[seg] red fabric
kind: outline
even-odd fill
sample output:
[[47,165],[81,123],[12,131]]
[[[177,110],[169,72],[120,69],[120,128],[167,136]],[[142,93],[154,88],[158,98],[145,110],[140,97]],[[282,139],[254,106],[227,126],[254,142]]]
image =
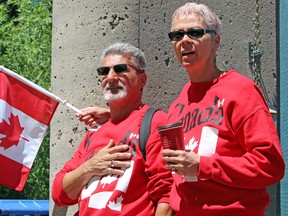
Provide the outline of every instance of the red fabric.
[[0,171],[0,184],[9,187],[18,191],[22,191],[28,177],[31,168],[52,117],[58,105],[58,102],[31,87],[4,73],[0,72],[0,162],[1,166]]
[[24,187],[30,171],[30,168],[24,165],[4,156],[0,154],[1,171],[0,176],[0,184],[16,190],[19,191],[22,191]]
[[59,103],[46,95],[27,85],[8,75],[1,72],[0,75],[0,99],[5,100],[9,104],[14,107],[20,110],[33,118],[38,121],[48,126]]
[[266,103],[259,88],[250,80],[233,70],[229,70],[224,76],[207,83],[186,83],[179,96],[172,104],[169,109],[170,122],[183,121],[185,148],[201,155],[199,168],[198,179],[191,180],[180,175],[174,175],[175,183],[172,188],[170,203],[177,215],[217,215],[264,215],[264,209],[269,203],[269,196],[265,188],[277,182],[284,176],[284,162],[276,129]]
[[[168,203],[169,199],[169,195],[172,183],[172,178],[170,170],[166,169],[162,160],[161,153],[162,146],[159,134],[156,127],[167,123],[167,115],[163,112],[159,111],[154,114],[153,120],[151,126],[151,134],[146,145],[146,164],[143,158],[139,146],[139,131],[143,116],[148,107],[146,105],[140,109],[134,111],[117,122],[110,120],[99,128],[96,132],[88,133],[80,144],[72,159],[65,164],[63,169],[56,175],[53,185],[52,192],[52,197],[57,205],[70,205],[79,202],[79,215],[108,215],[112,216],[117,215],[137,215],[150,216],[154,215],[155,207],[157,203],[165,202]],[[130,168],[126,170],[124,176],[96,176],[91,179],[89,183],[91,186],[83,188],[78,200],[71,200],[65,193],[62,186],[62,180],[65,174],[75,169],[97,151],[107,145],[110,139],[114,139],[116,146],[126,142],[130,147],[130,151],[133,155]]]

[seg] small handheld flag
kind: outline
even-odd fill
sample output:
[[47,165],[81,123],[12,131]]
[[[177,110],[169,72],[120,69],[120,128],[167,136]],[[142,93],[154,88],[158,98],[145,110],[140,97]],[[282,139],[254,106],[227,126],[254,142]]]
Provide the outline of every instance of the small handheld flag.
[[76,112],[81,112],[77,108],[46,90],[26,79],[2,66],[0,66],[0,165],[0,184],[9,187],[18,191],[22,191],[27,180],[31,168],[38,151],[43,140],[51,120],[58,106],[59,102],[63,103]]

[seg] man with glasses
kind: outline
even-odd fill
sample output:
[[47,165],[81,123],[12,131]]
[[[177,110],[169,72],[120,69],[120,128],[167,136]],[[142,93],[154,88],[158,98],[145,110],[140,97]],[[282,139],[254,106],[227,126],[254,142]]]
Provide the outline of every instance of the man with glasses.
[[132,45],[123,43],[116,43],[104,50],[101,60],[102,66],[97,69],[98,75],[102,77],[102,87],[103,95],[109,106],[111,114],[111,118],[95,131],[87,133],[84,139],[80,144],[72,159],[68,161],[56,176],[53,183],[52,196],[56,204],[60,206],[65,206],[78,203],[79,209],[78,214],[83,216],[90,215],[141,215],[145,216],[160,215],[172,215],[168,202],[172,181],[170,170],[165,167],[161,157],[162,145],[156,127],[168,123],[167,115],[162,111],[157,111],[151,123],[151,133],[146,144],[146,159],[144,159],[139,147],[139,130],[144,114],[150,108],[142,102],[142,91],[146,83],[147,77],[145,70],[146,64],[144,53]]
[[[174,183],[172,187],[170,204],[176,215],[187,216],[193,215],[230,216],[242,216],[246,215],[263,216],[266,207],[269,203],[269,196],[265,188],[278,182],[284,175],[285,166],[277,132],[266,102],[260,90],[256,84],[233,69],[226,71],[220,70],[216,64],[216,54],[220,44],[220,30],[221,24],[218,16],[203,4],[187,3],[174,11],[172,18],[172,24],[171,31],[168,36],[173,46],[175,54],[180,64],[185,68],[190,80],[184,86],[178,97],[171,105],[168,111],[169,122],[182,121],[184,135],[185,151],[164,149],[162,155],[167,167],[173,171]],[[80,116],[80,120],[89,124],[97,122],[96,118],[90,119],[97,113],[102,117],[103,109],[94,108],[85,110],[86,114]]]

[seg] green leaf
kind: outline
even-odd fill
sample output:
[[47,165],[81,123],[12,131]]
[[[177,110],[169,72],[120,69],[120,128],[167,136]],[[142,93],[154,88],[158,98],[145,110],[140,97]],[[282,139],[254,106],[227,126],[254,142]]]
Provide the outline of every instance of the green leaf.
[[[50,90],[51,53],[52,17],[52,0],[8,0],[0,2],[0,64],[34,82],[44,88]],[[0,199],[49,199],[49,130],[40,148],[31,170],[28,180],[23,191],[19,192],[15,191],[0,185]]]

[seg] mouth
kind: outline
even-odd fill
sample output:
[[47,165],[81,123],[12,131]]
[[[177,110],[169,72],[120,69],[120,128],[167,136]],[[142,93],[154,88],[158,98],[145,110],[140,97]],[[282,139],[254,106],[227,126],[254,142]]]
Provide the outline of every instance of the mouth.
[[196,52],[191,51],[189,52],[184,52],[183,51],[182,56],[190,56],[194,54]]
[[109,86],[105,89],[107,90],[111,90],[120,89],[122,88],[119,86]]
[[114,87],[110,87],[106,88],[106,91],[109,91],[113,93],[116,93],[120,90],[122,90],[122,87],[120,86],[112,86]]
[[112,93],[116,93],[124,88],[122,87],[124,86],[122,86],[118,84],[112,84],[110,83],[109,85],[108,83],[104,89],[106,91],[108,91]]

